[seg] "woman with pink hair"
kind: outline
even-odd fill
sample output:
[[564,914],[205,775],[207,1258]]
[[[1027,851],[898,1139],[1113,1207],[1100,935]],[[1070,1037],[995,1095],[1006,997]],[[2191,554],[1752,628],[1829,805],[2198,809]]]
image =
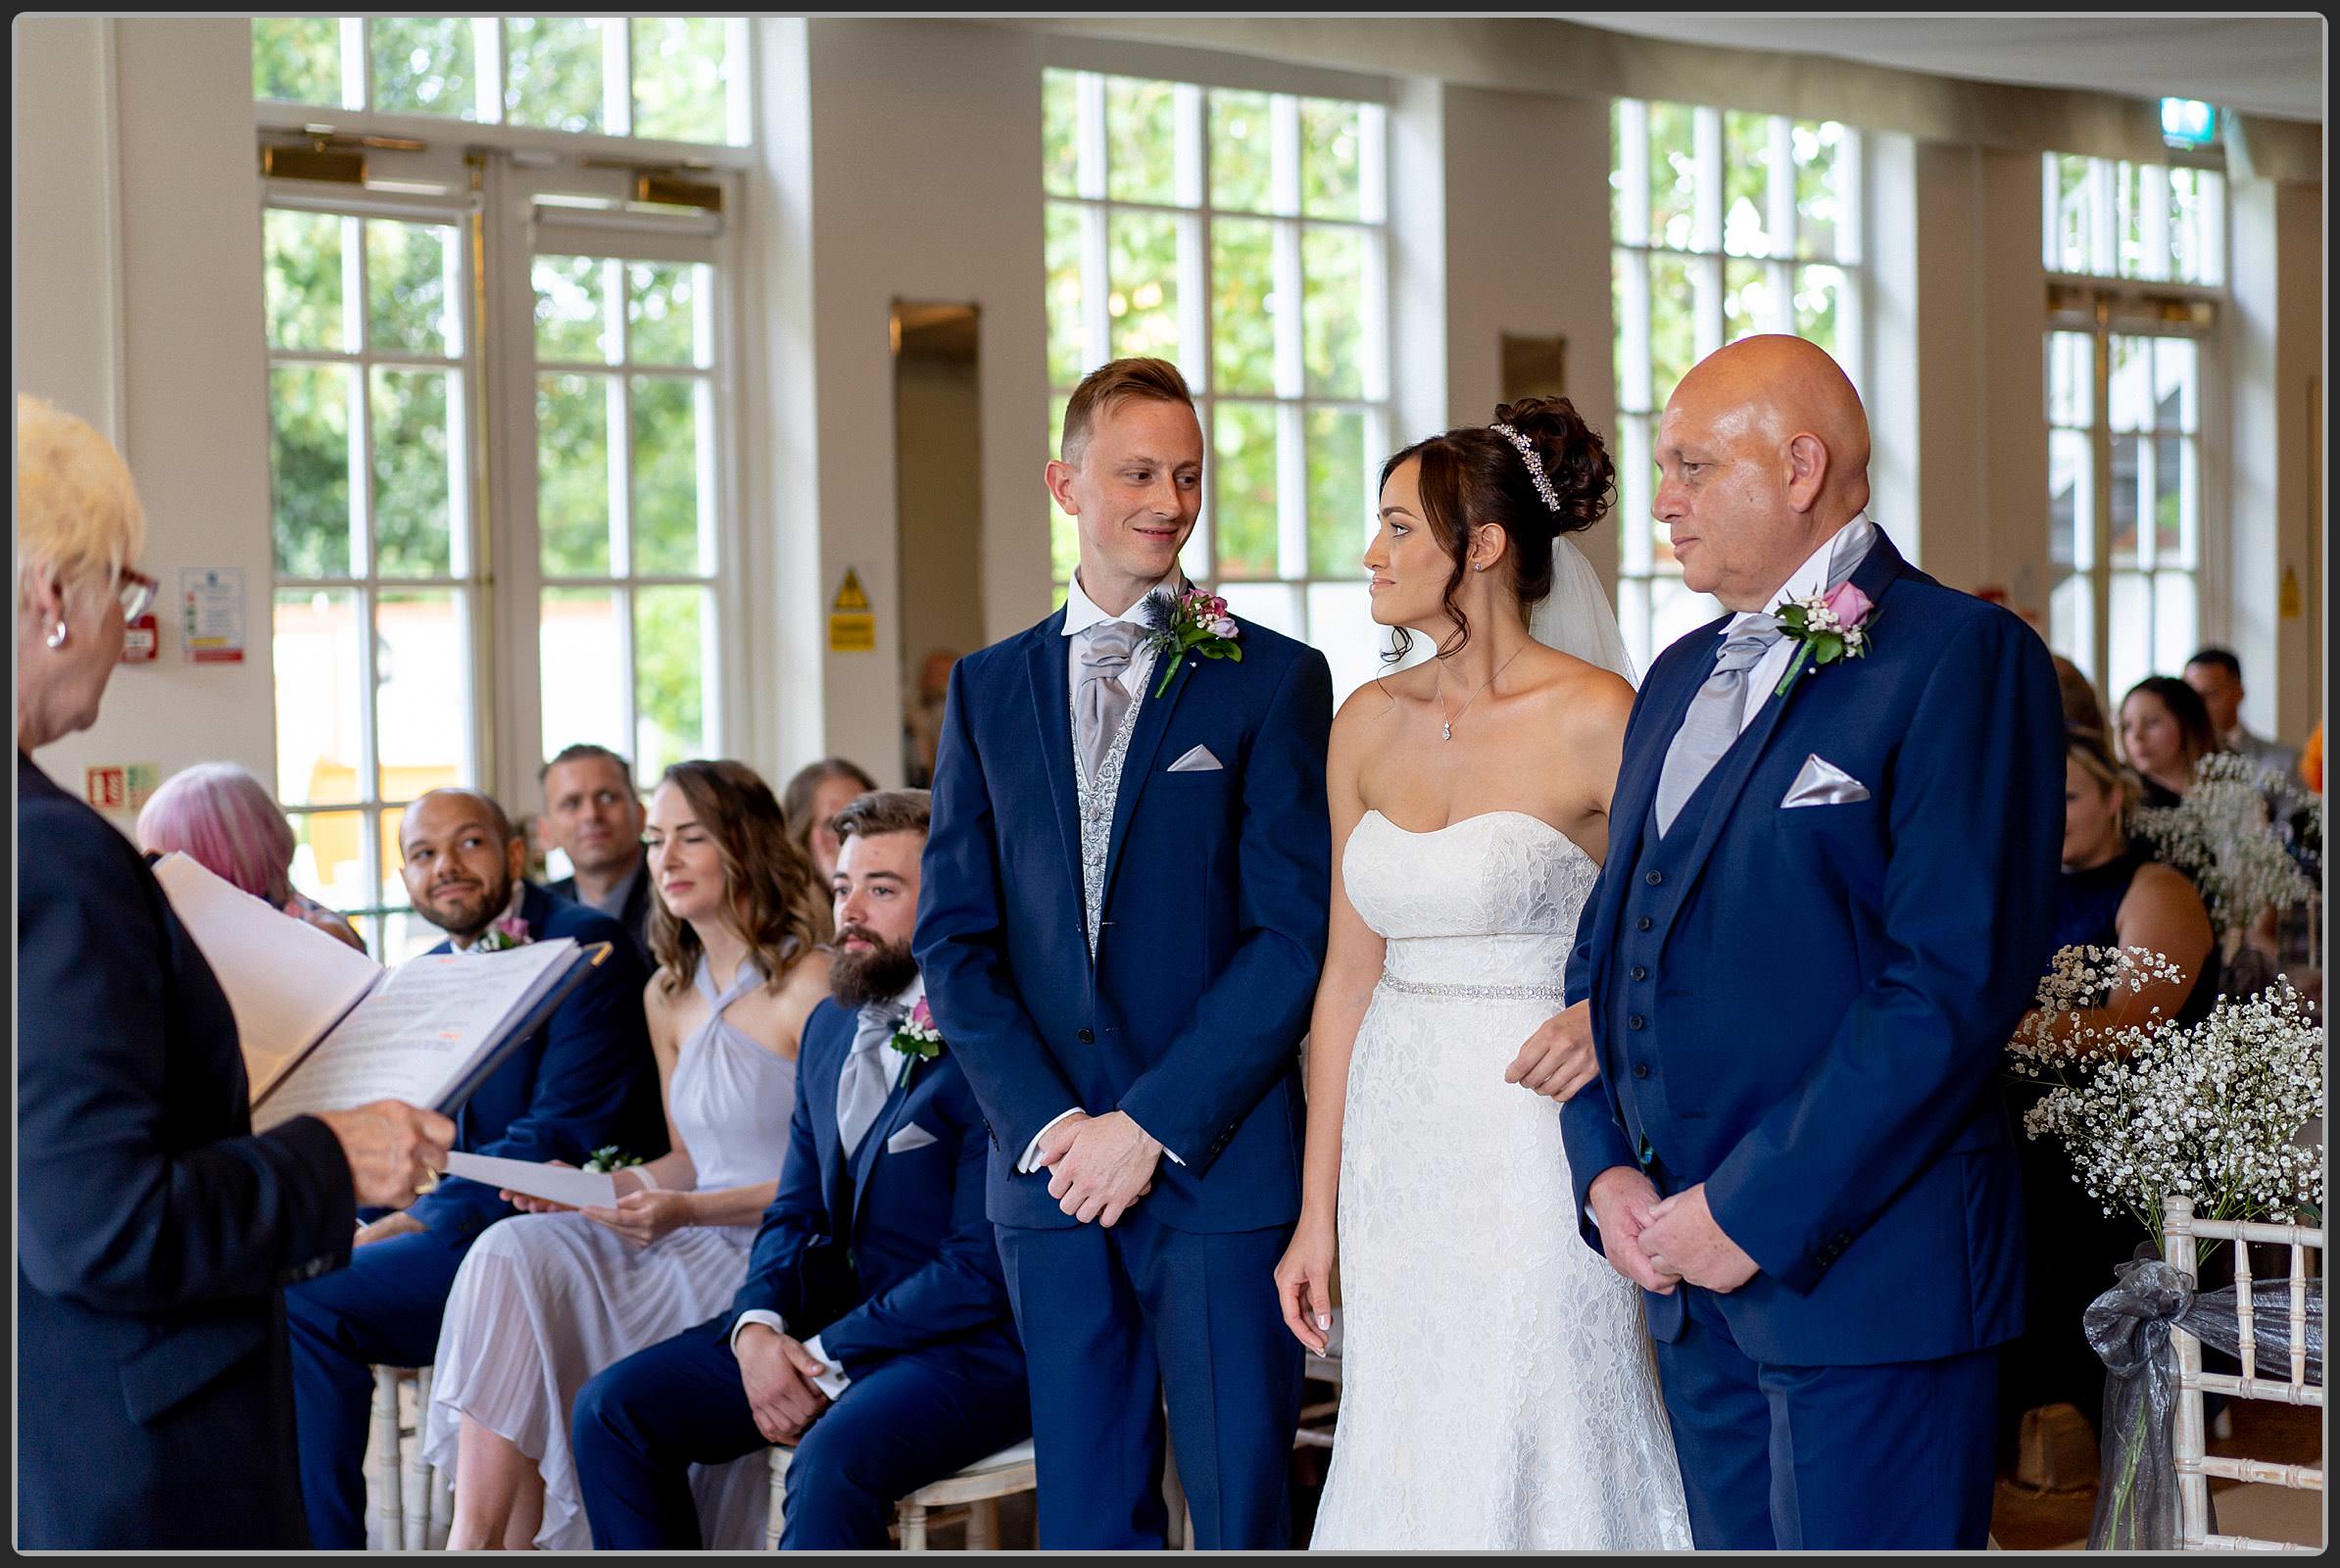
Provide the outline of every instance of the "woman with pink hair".
[[240,889],[364,952],[364,943],[346,919],[293,890],[289,874],[296,844],[290,825],[267,788],[248,770],[234,763],[201,763],[174,774],[157,789],[138,817],[136,836],[142,851],[160,854],[179,851]]

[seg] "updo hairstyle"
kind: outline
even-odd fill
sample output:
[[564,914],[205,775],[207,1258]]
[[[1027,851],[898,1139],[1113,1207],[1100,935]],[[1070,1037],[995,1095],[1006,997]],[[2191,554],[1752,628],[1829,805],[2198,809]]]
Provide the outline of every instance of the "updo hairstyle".
[[[1489,425],[1456,427],[1393,454],[1381,470],[1382,486],[1407,460],[1420,459],[1419,483],[1425,519],[1453,564],[1441,601],[1456,626],[1437,650],[1441,659],[1458,652],[1471,640],[1471,625],[1455,599],[1466,571],[1471,530],[1492,523],[1505,530],[1522,618],[1549,595],[1552,585],[1552,549],[1559,534],[1584,531],[1606,514],[1615,496],[1615,470],[1603,443],[1565,398],[1530,397],[1498,406],[1492,423],[1508,425],[1532,444],[1558,504],[1557,511],[1540,495],[1524,455],[1506,435]],[[1411,651],[1411,634],[1400,626],[1387,657],[1393,663]]]

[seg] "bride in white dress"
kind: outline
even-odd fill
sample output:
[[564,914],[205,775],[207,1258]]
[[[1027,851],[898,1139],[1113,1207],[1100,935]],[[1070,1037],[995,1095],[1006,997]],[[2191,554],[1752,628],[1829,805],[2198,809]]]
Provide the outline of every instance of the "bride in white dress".
[[[1564,400],[1530,399],[1498,409],[1494,425],[1451,431],[1397,454],[1383,470],[1379,530],[1367,554],[1375,620],[1431,636],[1441,656],[1360,687],[1336,716],[1327,766],[1336,856],[1328,956],[1312,1018],[1303,1211],[1276,1280],[1291,1329],[1312,1352],[1326,1348],[1336,1258],[1342,1292],[1341,1402],[1312,1546],[1342,1549],[1688,1549],[1691,1544],[1680,1474],[1637,1293],[1579,1239],[1558,1103],[1593,1079],[1593,1063],[1541,1027],[1556,1012],[1579,913],[1597,872],[1632,691],[1629,665],[1598,581],[1566,535],[1604,516],[1614,480],[1600,442]],[[1554,598],[1553,630],[1526,612]]]

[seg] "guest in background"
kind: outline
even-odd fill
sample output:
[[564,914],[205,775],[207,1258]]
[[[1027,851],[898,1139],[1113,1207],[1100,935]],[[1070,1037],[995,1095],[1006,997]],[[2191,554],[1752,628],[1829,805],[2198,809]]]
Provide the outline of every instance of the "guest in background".
[[2201,758],[2221,749],[2201,697],[2184,680],[2154,674],[2136,683],[2122,699],[2120,716],[2121,745],[2127,764],[2142,778],[2142,805],[2159,808],[2176,805],[2193,787],[2195,767]]
[[599,745],[578,742],[563,749],[539,773],[546,806],[537,827],[538,843],[565,854],[574,874],[546,886],[554,896],[593,907],[619,920],[634,937],[641,956],[649,964],[652,899],[642,841],[645,817],[642,804],[633,787],[630,763],[618,754]]
[[697,1548],[703,1540],[687,1478],[692,1467],[761,1455],[768,1443],[796,1446],[786,1480],[784,1549],[883,1549],[896,1499],[1030,1435],[1023,1360],[984,1198],[989,1129],[947,1040],[930,1057],[888,1049],[924,996],[911,946],[930,811],[926,791],[886,791],[860,797],[835,818],[844,846],[833,884],[839,943],[829,968],[832,993],[807,1023],[801,1084],[777,1195],[762,1218],[747,1275],[727,1312],[617,1363],[588,1385],[576,1404],[573,1442],[597,1548]]
[[130,621],[151,605],[156,584],[132,565],[145,541],[143,513],[126,467],[93,427],[34,397],[18,397],[17,836],[24,849],[17,893],[17,1537],[19,1549],[302,1549],[310,1544],[294,1474],[294,1434],[283,1286],[343,1266],[350,1256],[353,1205],[401,1201],[442,1165],[457,1129],[445,1117],[395,1101],[288,1121],[254,1135],[235,1022],[216,978],[138,854],[112,824],[48,779],[27,754],[93,723]]
[[911,787],[926,788],[931,782],[943,725],[950,672],[959,656],[952,650],[936,649],[929,652],[922,662],[917,687],[905,705],[904,740],[906,780]]
[[[833,817],[856,797],[879,787],[866,771],[848,760],[831,756],[806,765],[790,778],[781,799],[791,837],[811,865],[817,887],[827,888],[833,879],[840,844],[832,825]],[[824,908],[819,924],[819,940],[825,945],[830,939],[829,912]]]
[[2183,679],[2202,698],[2213,732],[2218,736],[2222,749],[2242,755],[2262,769],[2287,779],[2295,772],[2300,755],[2298,749],[2253,734],[2241,723],[2240,710],[2245,693],[2238,657],[2225,647],[2208,646],[2195,653],[2184,667]]
[[281,808],[260,780],[239,764],[221,762],[193,765],[172,775],[158,788],[138,816],[135,835],[141,850],[153,854],[183,853],[230,884],[364,952],[365,945],[347,919],[298,893],[291,885],[290,869],[296,847],[295,836]]
[[2101,735],[2109,730],[2102,703],[2092,683],[2073,662],[2058,653],[2050,656],[2056,669],[2065,719],[2067,726],[2090,729]]
[[[2111,1028],[2145,1021],[2154,1011],[2189,1024],[2207,1015],[2218,993],[2218,965],[2212,925],[2199,894],[2184,876],[2128,849],[2125,820],[2138,787],[2115,762],[2094,731],[2068,731],[2062,873],[2057,887],[2052,946],[2144,947],[2171,960],[2183,978],[2112,992],[2091,1009],[2067,1015],[2090,1027]],[[2072,1166],[2057,1139],[2018,1137],[2018,1151],[2026,1214],[2030,1281],[2024,1335],[2005,1350],[2001,1364],[2000,1439],[2002,1455],[2011,1452],[2023,1411],[2059,1401],[2073,1404],[2095,1425],[2101,1425],[2104,1366],[2081,1332],[2084,1307],[2114,1284],[2114,1271],[2147,1238],[2134,1217],[2110,1214],[2075,1182]],[[2010,1115],[2020,1131],[2024,1113],[2047,1092],[2045,1084],[2011,1078],[2003,1083]]]
[[[616,1172],[617,1207],[581,1209],[507,1193],[528,1215],[490,1228],[458,1272],[438,1341],[434,1393],[423,1439],[432,1462],[453,1473],[456,1505],[450,1546],[585,1549],[591,1542],[567,1442],[570,1410],[580,1387],[602,1368],[718,1312],[746,1271],[754,1225],[773,1197],[794,1108],[799,1044],[806,1016],[828,992],[827,965],[814,956],[811,910],[819,896],[768,786],[749,768],[732,761],[683,761],[667,769],[647,816],[648,869],[658,888],[653,933],[659,965],[643,996],[664,1098],[670,1151],[657,1159]],[[769,1472],[753,1462],[704,1470],[694,1479],[706,1540],[722,1550],[759,1546]]]
[[[647,1156],[666,1151],[657,1073],[640,1001],[646,974],[622,926],[598,910],[561,901],[520,877],[526,848],[496,801],[466,788],[429,791],[405,811],[400,824],[403,881],[416,912],[449,935],[432,953],[485,953],[544,938],[611,944],[609,956],[560,1004],[545,1026],[514,1049],[461,1108],[456,1148],[480,1154],[535,1161],[582,1162],[595,1148],[613,1143]],[[409,1204],[363,1225],[349,1269],[289,1293],[302,1489],[313,1536],[321,1549],[363,1549],[363,1462],[374,1365],[418,1366],[431,1363],[449,1292],[466,1252],[484,1231],[515,1210],[496,1189],[452,1177]]]

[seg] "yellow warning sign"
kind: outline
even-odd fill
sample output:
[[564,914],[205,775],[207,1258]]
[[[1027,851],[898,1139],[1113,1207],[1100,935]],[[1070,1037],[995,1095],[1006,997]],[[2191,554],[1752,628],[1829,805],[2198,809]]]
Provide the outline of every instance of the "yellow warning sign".
[[831,653],[872,653],[876,648],[875,619],[870,601],[854,570],[849,567],[833,602],[829,623],[828,646]]

